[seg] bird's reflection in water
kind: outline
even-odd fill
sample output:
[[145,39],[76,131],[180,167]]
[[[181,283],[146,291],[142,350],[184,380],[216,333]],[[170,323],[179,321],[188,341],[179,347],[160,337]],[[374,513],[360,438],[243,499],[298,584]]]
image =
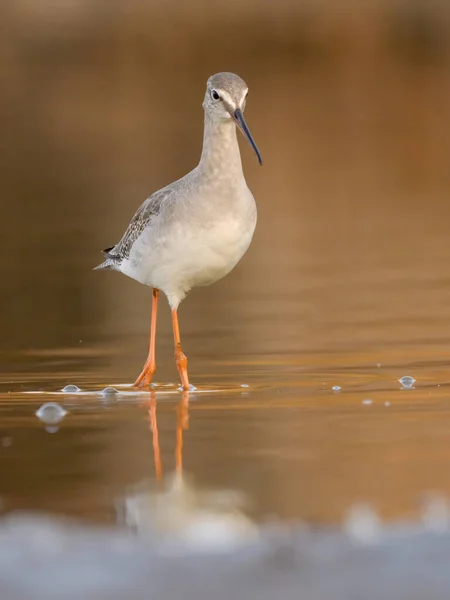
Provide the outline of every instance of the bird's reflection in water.
[[[183,391],[181,399],[177,407],[176,447],[175,449],[176,473],[181,479],[182,475],[182,460],[183,438],[183,431],[188,428],[189,417],[188,413],[189,399],[189,394]],[[156,412],[157,408],[156,393],[152,390],[150,400],[148,404],[149,418],[149,423],[152,434],[155,471],[156,480],[161,483],[163,472],[162,467],[157,420]]]
[[243,543],[247,543],[258,539],[258,527],[243,513],[246,503],[243,494],[229,490],[201,490],[194,485],[183,469],[183,435],[189,424],[189,394],[184,391],[177,406],[176,417],[175,471],[167,476],[163,475],[157,417],[157,406],[156,393],[152,391],[147,405],[150,430],[152,435],[156,487],[148,482],[144,482],[130,490],[120,504],[120,512],[122,523],[139,534],[153,539],[158,542],[158,550],[172,552],[211,551],[228,551]]

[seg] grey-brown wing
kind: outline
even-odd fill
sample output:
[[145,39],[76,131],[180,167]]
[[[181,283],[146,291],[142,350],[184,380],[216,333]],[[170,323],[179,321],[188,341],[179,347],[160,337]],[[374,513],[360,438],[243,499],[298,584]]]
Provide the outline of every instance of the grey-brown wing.
[[110,248],[104,250],[108,258],[112,260],[119,261],[129,257],[130,252],[133,245],[142,232],[150,223],[153,218],[160,212],[162,203],[171,194],[170,190],[162,189],[151,196],[142,204],[133,217],[127,229],[118,244]]

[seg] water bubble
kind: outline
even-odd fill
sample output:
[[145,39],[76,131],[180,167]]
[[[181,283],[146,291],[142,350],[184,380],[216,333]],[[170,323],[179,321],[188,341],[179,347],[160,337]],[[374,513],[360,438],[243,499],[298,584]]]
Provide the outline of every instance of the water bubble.
[[61,391],[65,393],[77,393],[81,391],[81,390],[78,386],[70,384],[71,385],[66,385]]
[[6,436],[1,439],[1,445],[6,448],[11,446],[13,441],[13,438],[9,436]]
[[44,404],[37,410],[35,414],[40,420],[48,424],[55,424],[62,420],[67,413],[65,409],[58,404],[53,402],[49,402]]
[[249,384],[241,384],[241,387],[244,388],[248,388],[249,386]]
[[387,400],[384,404],[386,407],[387,405],[387,407],[391,405],[392,404],[388,401]]
[[341,386],[337,385],[336,385],[332,387],[332,390],[336,392],[339,392],[341,390]]
[[414,384],[416,381],[413,377],[409,376],[402,376],[398,381],[402,386],[404,388],[411,388],[415,385]]
[[117,394],[119,393],[117,389],[113,387],[107,387],[102,390],[102,395],[104,395],[104,396]]
[[369,405],[373,403],[373,400],[371,399],[364,399],[362,402],[362,404]]

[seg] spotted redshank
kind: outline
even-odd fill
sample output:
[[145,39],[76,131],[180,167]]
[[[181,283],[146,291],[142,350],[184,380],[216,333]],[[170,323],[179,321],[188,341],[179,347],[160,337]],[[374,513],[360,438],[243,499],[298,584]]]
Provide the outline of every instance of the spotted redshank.
[[262,165],[261,156],[244,119],[243,114],[247,100],[248,88],[245,82],[236,74],[223,72],[214,75],[208,79],[203,105],[205,115],[203,147],[199,164],[188,174],[151,195],[138,209],[121,240],[116,245],[104,250],[107,259],[95,269],[116,270],[154,289],[153,294],[149,354],[142,371],[134,385],[141,387],[150,384],[155,368],[155,344],[158,301],[160,289],[166,295],[171,309],[175,349],[175,358],[183,390],[190,390],[186,358],[181,345],[177,311],[180,303],[192,287],[209,285],[227,275],[245,254],[252,240],[257,220],[257,212],[254,198],[245,181],[236,133],[236,125],[247,139]]

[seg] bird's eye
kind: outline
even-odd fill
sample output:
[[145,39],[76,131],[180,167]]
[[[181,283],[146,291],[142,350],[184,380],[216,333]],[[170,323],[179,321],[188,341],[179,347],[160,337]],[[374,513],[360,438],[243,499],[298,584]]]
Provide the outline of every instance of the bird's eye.
[[220,100],[220,96],[218,92],[217,91],[213,89],[211,92],[211,97],[215,100]]

